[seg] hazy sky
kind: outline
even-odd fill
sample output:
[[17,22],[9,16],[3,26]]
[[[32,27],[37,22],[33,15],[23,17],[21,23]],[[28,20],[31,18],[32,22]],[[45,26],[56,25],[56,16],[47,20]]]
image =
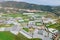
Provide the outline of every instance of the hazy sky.
[[53,5],[51,6],[56,5],[60,5],[60,0],[0,0],[3,1],[19,1],[31,3],[44,5]]

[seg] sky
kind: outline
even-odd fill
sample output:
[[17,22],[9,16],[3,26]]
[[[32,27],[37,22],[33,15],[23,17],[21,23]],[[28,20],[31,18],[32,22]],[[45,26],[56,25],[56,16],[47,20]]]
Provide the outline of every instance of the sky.
[[15,1],[22,2],[20,1],[24,2],[33,3],[34,4],[45,5],[57,6],[60,6],[60,0],[0,0],[1,1]]

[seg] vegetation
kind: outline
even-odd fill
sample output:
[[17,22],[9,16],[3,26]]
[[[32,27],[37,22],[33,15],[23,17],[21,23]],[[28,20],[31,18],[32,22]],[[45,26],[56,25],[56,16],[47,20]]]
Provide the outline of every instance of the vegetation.
[[[31,4],[23,2],[19,2],[9,1],[8,2],[4,2],[0,4],[4,7],[12,7],[19,8],[23,9],[21,8],[26,9],[32,9],[41,10],[48,11],[52,11],[51,6],[47,6],[41,5]],[[14,7],[14,5],[15,5],[15,6]],[[32,5],[33,5],[33,6],[32,7]]]
[[29,29],[27,28],[22,28],[27,32],[29,32]]
[[35,25],[39,26],[43,24],[39,22],[37,22],[36,21]]
[[60,31],[60,24],[59,24],[55,23],[57,24],[52,24],[49,26],[48,27],[48,28],[52,28],[56,29]]
[[3,31],[5,32],[0,32],[0,40],[41,40],[39,38],[35,38],[31,39],[26,38],[25,36],[19,33],[17,36],[9,32]]
[[9,17],[15,17],[13,18],[18,17],[22,17],[22,14],[16,13],[18,14],[11,13],[10,14],[6,14],[2,16]]
[[0,32],[0,40],[15,40],[15,35],[11,34],[13,33],[7,32]]
[[11,27],[15,24],[1,24],[0,27]]

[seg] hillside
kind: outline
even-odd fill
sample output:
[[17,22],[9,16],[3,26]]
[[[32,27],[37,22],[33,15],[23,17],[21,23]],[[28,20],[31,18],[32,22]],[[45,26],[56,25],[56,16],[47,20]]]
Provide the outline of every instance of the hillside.
[[3,7],[11,7],[24,9],[33,9],[46,11],[52,11],[51,6],[39,5],[35,4],[31,4],[23,2],[18,2],[12,1],[9,1],[5,2],[1,2],[0,5]]
[[7,1],[3,2],[0,2],[0,6],[5,7],[11,7],[20,9],[24,9],[37,10],[46,11],[55,13],[56,15],[60,16],[60,11],[59,13],[60,9],[60,6],[52,6],[42,5],[32,4],[24,2],[20,2],[12,1]]

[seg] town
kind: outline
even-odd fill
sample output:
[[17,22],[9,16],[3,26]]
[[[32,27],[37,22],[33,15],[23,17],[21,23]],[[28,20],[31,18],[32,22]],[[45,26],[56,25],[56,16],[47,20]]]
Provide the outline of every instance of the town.
[[[46,11],[44,15],[44,12],[39,12],[41,13],[15,13],[17,14],[13,13],[0,13],[0,31],[5,32],[6,31],[10,31],[12,34],[17,35],[20,33],[29,39],[36,38],[38,38],[44,40],[51,40],[56,39],[57,40],[58,39],[59,40],[59,36],[60,38],[59,34],[60,36],[59,31],[60,30],[59,27],[54,27],[56,26],[54,25],[59,26],[58,23],[59,22],[58,19],[51,14],[47,14],[47,13]],[[53,26],[53,27],[52,28],[52,26]]]
[[58,0],[0,0],[0,40],[60,40],[60,1]]

